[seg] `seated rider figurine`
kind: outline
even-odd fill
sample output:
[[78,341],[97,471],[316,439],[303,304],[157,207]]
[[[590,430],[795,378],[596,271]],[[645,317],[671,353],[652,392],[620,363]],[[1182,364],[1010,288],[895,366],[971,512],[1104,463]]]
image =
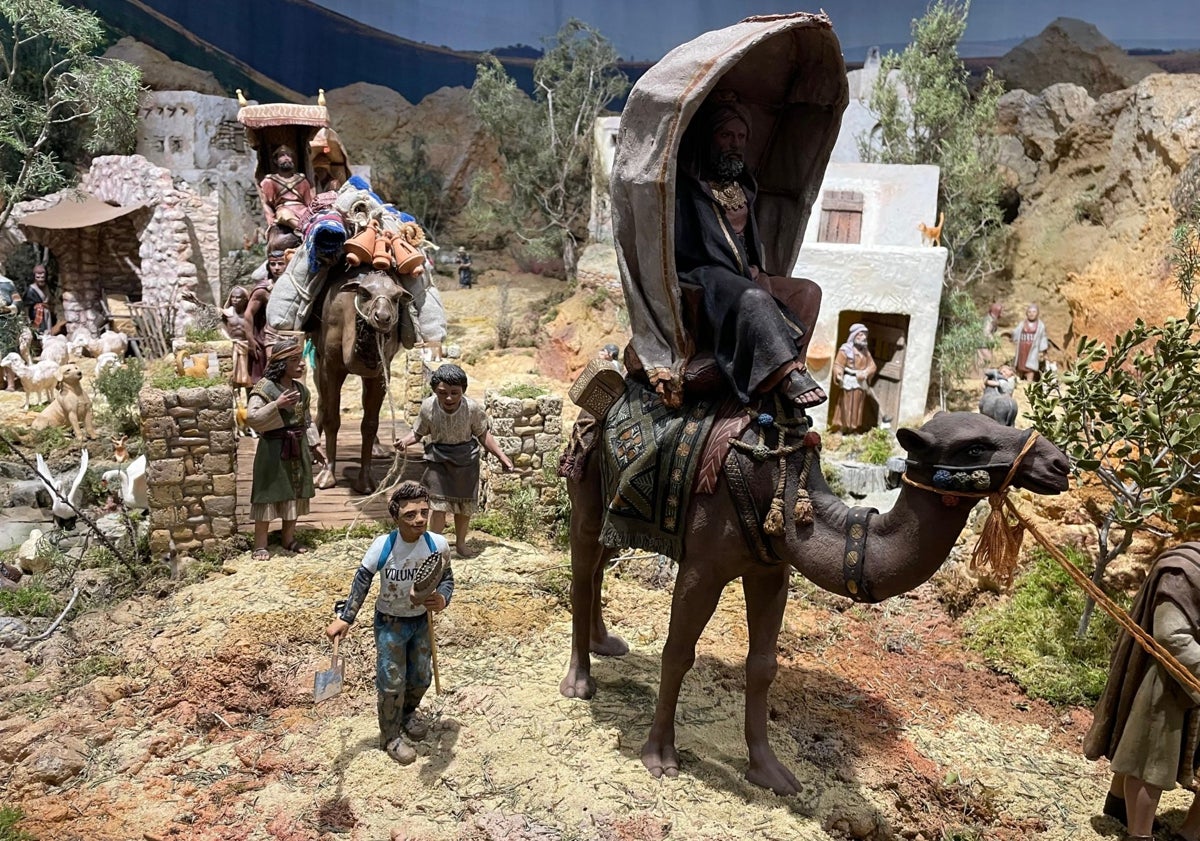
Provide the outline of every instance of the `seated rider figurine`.
[[705,335],[723,374],[743,404],[775,388],[801,411],[826,401],[826,394],[806,370],[802,353],[813,325],[805,323],[772,294],[755,217],[756,182],[748,170],[744,158],[752,120],[731,91],[717,90],[708,98],[688,127],[681,144],[676,186],[675,239],[676,268],[681,289],[698,288],[702,298],[701,325],[690,325],[691,331]]
[[259,187],[268,227],[268,240],[272,235],[272,229],[301,232],[310,214],[310,206],[314,198],[312,187],[303,172],[297,171],[295,153],[289,145],[281,144],[272,151],[273,170],[260,183]]

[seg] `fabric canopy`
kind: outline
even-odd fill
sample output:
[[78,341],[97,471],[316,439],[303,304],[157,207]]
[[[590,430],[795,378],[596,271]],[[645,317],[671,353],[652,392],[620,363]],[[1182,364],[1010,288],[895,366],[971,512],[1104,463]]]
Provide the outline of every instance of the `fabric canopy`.
[[287,125],[304,125],[318,127],[329,126],[328,112],[325,106],[287,103],[275,103],[259,105],[247,105],[240,108],[237,117],[238,121],[249,128],[260,128]]
[[17,221],[20,226],[47,229],[71,229],[84,228],[110,221],[145,207],[148,203],[144,202],[127,205],[115,205],[104,201],[91,194],[83,193],[80,201],[69,195],[49,209],[29,214]]
[[668,371],[676,382],[693,348],[683,324],[674,255],[674,233],[676,164],[681,137],[706,96],[717,87],[734,90],[752,122],[746,160],[759,185],[755,208],[766,271],[789,275],[798,255],[808,217],[819,190],[849,97],[846,73],[839,43],[825,14],[797,14],[752,17],[724,29],[708,32],[670,52],[635,83],[622,114],[611,186],[618,260],[631,322],[633,347],[648,372]]

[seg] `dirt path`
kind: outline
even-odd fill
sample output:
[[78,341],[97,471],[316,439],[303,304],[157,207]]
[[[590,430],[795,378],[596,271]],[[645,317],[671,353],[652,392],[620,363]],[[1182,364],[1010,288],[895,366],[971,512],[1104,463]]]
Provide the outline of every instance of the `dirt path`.
[[[0,751],[7,804],[24,810],[22,828],[44,839],[411,839],[759,839],[892,838],[1099,839],[1115,835],[1115,824],[1096,817],[1106,782],[1102,768],[1081,758],[1078,744],[1091,717],[1030,701],[963,651],[958,633],[926,589],[876,607],[853,606],[797,582],[780,641],[780,671],[771,696],[771,743],[805,785],[801,795],[781,799],[746,784],[741,719],[746,632],[740,590],[730,587],[700,644],[697,666],[684,683],[678,733],[684,768],[677,780],[653,781],[637,758],[653,709],[671,591],[644,585],[645,562],[628,562],[612,576],[606,594],[610,625],[632,644],[627,658],[597,662],[598,696],[588,704],[559,697],[569,638],[562,556],[480,535],[481,558],[457,564],[458,594],[438,624],[444,694],[426,700],[438,723],[414,766],[398,767],[377,749],[370,628],[358,626],[345,650],[350,666],[344,695],[315,708],[311,701],[312,674],[325,663],[321,631],[368,541],[356,538],[324,545],[310,555],[259,562],[239,556],[221,574],[157,602],[150,598],[84,617],[26,658],[7,649],[0,660]],[[1179,792],[1166,796],[1166,809],[1187,807]]]

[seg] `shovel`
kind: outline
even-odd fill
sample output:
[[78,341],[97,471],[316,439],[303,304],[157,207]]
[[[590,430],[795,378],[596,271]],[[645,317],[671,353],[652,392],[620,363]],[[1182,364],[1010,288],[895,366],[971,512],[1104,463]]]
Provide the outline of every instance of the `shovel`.
[[318,703],[334,697],[342,692],[345,667],[345,659],[339,656],[338,651],[340,637],[335,637],[333,641],[333,652],[331,658],[331,665],[329,669],[316,672],[314,680],[314,702]]

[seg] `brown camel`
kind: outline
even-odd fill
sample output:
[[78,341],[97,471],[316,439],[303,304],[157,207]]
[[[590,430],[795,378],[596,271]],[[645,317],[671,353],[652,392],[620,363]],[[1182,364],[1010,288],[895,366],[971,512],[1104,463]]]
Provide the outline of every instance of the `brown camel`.
[[390,371],[391,360],[401,345],[397,329],[413,296],[397,278],[388,272],[374,269],[369,264],[356,267],[330,280],[322,305],[319,330],[313,334],[317,360],[316,377],[319,399],[316,424],[324,437],[328,462],[315,481],[317,488],[326,489],[336,485],[337,437],[341,421],[341,389],[348,375],[358,375],[362,382],[362,468],[352,484],[353,491],[365,494],[374,492],[376,484],[371,475],[373,448],[379,425],[379,415],[386,392],[385,373]]
[[[675,734],[675,715],[682,680],[695,661],[697,640],[713,613],[726,584],[741,577],[747,611],[749,650],[746,662],[745,732],[749,750],[748,781],[782,794],[797,793],[797,779],[774,755],[768,740],[768,692],[777,670],[776,645],[784,614],[791,565],[822,589],[848,596],[844,567],[850,509],[830,491],[816,462],[810,469],[807,487],[812,498],[814,523],[797,526],[790,503],[784,506],[785,536],[767,539],[782,562],[769,566],[758,559],[739,526],[727,479],[723,476],[714,494],[693,494],[662,661],[659,696],[650,733],[641,753],[644,765],[656,777],[678,775],[679,763]],[[948,556],[976,500],[948,506],[941,493],[905,485],[893,508],[867,523],[860,590],[876,602],[910,590],[928,580]],[[606,561],[616,552],[599,542],[604,507],[597,447],[589,454],[580,480],[567,482],[572,503],[571,537],[573,642],[569,669],[559,688],[563,696],[587,699],[595,694],[589,655],[619,656],[629,651],[625,641],[607,631],[601,612],[601,585]],[[972,490],[997,490],[1030,434],[973,413],[940,413],[918,430],[902,429],[896,435],[910,456],[909,476],[931,486],[935,467],[944,481],[946,469],[988,467],[989,486]],[[1011,484],[1043,495],[1067,489],[1067,459],[1053,444],[1039,437],[1021,460]],[[777,459],[756,463],[738,453],[757,511],[767,512],[776,485]],[[804,450],[789,456],[787,492],[793,500]],[[749,429],[742,440],[754,444],[757,435]]]

